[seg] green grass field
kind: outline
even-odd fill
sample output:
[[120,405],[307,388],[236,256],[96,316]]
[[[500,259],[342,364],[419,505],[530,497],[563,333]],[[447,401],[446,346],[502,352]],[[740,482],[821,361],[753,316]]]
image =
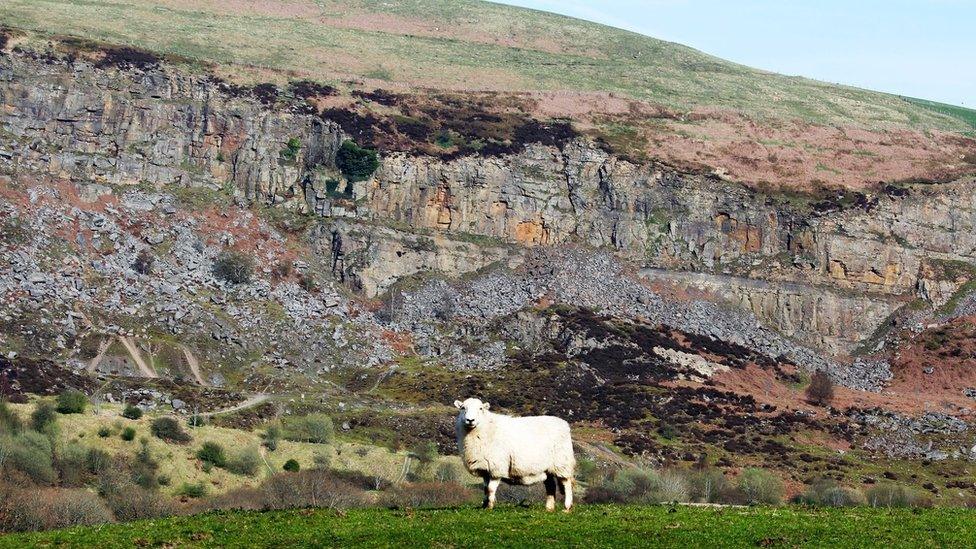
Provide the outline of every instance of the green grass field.
[[39,33],[38,47],[43,48],[48,36],[65,36],[133,46],[223,67],[223,76],[259,80],[298,76],[333,83],[349,79],[370,79],[373,85],[510,91],[551,90],[613,92],[683,110],[699,107],[729,108],[760,117],[794,118],[823,123],[854,124],[873,128],[893,125],[964,131],[971,129],[958,113],[925,107],[892,95],[762,71],[710,56],[692,48],[593,23],[542,12],[472,0],[295,0],[240,2],[217,2],[210,0],[6,0],[0,3],[0,24]]
[[0,547],[184,547],[232,547],[255,546],[298,547],[532,547],[536,546],[609,547],[967,547],[976,546],[976,512],[962,509],[886,509],[728,508],[605,506],[579,506],[572,514],[546,513],[539,508],[502,507],[490,513],[477,509],[407,510],[351,510],[341,514],[327,510],[221,513],[43,533],[0,537]]

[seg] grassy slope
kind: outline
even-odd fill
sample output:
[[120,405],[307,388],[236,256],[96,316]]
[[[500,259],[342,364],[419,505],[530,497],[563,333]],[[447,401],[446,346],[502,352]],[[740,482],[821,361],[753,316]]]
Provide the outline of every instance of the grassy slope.
[[[240,487],[257,485],[273,472],[280,472],[285,462],[294,458],[303,469],[313,468],[317,456],[328,460],[332,468],[379,476],[391,481],[399,476],[407,452],[396,452],[373,445],[338,440],[332,444],[320,444],[280,441],[276,452],[265,452],[265,463],[255,477],[236,475],[218,467],[208,473],[204,472],[195,454],[205,442],[215,442],[221,445],[230,457],[243,449],[260,448],[262,431],[248,431],[212,426],[205,426],[193,429],[185,428],[194,439],[185,445],[167,443],[150,435],[150,424],[159,414],[148,414],[140,420],[131,420],[120,417],[121,407],[113,405],[102,405],[98,416],[89,411],[84,414],[60,415],[58,421],[60,429],[59,440],[61,444],[75,443],[87,448],[92,447],[104,450],[113,455],[133,455],[140,447],[139,439],[146,438],[149,442],[151,454],[160,464],[159,474],[170,479],[170,486],[162,488],[163,493],[174,493],[185,483],[205,483],[209,494],[220,494]],[[137,433],[134,441],[123,441],[119,435],[123,427],[134,427]],[[25,420],[33,406],[13,404],[12,408]],[[438,458],[438,463],[451,463],[460,468],[459,459],[453,456]],[[98,436],[99,427],[112,427],[111,435],[103,438]]]
[[288,0],[280,2],[219,2],[215,0],[7,0],[0,5],[0,22],[17,28],[139,46],[158,52],[235,66],[229,73],[240,73],[246,66],[253,78],[270,78],[269,71],[283,71],[324,81],[371,77],[378,85],[387,80],[413,86],[465,89],[611,91],[678,109],[701,107],[733,108],[752,115],[796,118],[816,122],[882,127],[893,124],[934,129],[965,130],[970,128],[957,111],[927,108],[895,96],[763,72],[708,56],[691,48],[592,23],[546,13],[473,0]]
[[582,506],[569,515],[545,513],[537,507],[530,509],[504,507],[490,513],[475,509],[419,510],[415,511],[353,510],[341,516],[326,510],[221,513],[36,534],[0,537],[0,547],[47,546],[97,546],[101,548],[143,546],[216,546],[437,547],[509,547],[544,546],[631,547],[643,546],[698,547],[718,546],[749,547],[763,546],[878,547],[973,546],[976,541],[976,513],[968,510],[923,510],[764,508],[730,508]]

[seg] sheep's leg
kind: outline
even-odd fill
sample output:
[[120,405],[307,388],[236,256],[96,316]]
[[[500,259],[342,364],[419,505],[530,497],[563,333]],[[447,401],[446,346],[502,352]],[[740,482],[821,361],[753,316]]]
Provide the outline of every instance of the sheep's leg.
[[486,473],[483,477],[484,489],[484,496],[482,508],[488,509],[489,505],[489,486],[491,479]]
[[557,488],[557,480],[555,476],[548,474],[544,482],[546,493],[546,511],[555,511],[555,499]]
[[569,512],[573,505],[573,478],[560,478],[559,480],[560,488],[564,495],[564,512]]
[[499,479],[491,479],[486,482],[485,493],[486,497],[484,506],[490,510],[494,508],[496,500],[496,492],[501,480]]

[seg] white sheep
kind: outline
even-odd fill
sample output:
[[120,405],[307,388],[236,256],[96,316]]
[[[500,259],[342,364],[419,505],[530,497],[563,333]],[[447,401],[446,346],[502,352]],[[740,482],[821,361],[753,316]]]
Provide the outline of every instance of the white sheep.
[[493,509],[496,499],[496,491],[501,481],[511,484],[529,485],[544,481],[547,496],[546,510],[554,510],[557,485],[564,495],[564,508],[567,513],[572,508],[575,459],[569,423],[559,418],[550,416],[515,417],[492,413],[489,404],[475,398],[454,402],[459,411],[456,424],[458,443],[463,463],[469,472],[483,479],[485,488],[484,508]]

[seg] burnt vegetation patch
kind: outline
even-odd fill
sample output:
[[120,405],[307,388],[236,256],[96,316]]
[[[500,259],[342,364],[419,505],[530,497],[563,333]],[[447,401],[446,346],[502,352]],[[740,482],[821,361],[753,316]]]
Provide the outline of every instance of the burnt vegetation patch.
[[143,70],[159,69],[161,59],[153,53],[129,47],[109,47],[103,49],[103,57],[94,65],[98,68],[102,68],[115,67],[122,70],[136,69]]
[[[695,385],[674,382],[699,374],[654,353],[656,347],[705,356],[711,361],[725,363],[731,368],[745,368],[748,363],[775,370],[777,362],[736,345],[704,337],[694,337],[668,327],[655,327],[600,315],[585,309],[561,307],[539,312],[549,317],[559,335],[550,349],[512,353],[506,367],[491,371],[457,372],[430,366],[417,371],[400,371],[379,382],[384,394],[400,401],[447,403],[461,395],[479,395],[498,409],[521,415],[555,415],[572,421],[599,424],[613,433],[614,443],[626,453],[671,461],[687,461],[688,455],[713,447],[743,455],[753,455],[785,464],[794,457],[793,450],[771,439],[809,430],[835,432],[839,430],[803,415],[758,402],[754,397],[707,384]],[[562,342],[573,342],[586,342],[583,349]]]
[[[385,151],[434,156],[446,160],[469,156],[494,157],[518,153],[531,144],[561,147],[579,135],[569,122],[564,120],[543,121],[535,119],[516,103],[505,102],[491,94],[457,96],[444,94],[419,96],[393,93],[383,90],[353,92],[353,96],[360,100],[360,105],[348,109],[332,108],[321,111],[322,118],[336,123],[359,143]],[[374,110],[374,103],[389,112],[380,114]]]
[[338,91],[335,87],[308,80],[302,80],[298,81],[293,81],[289,83],[288,88],[289,92],[299,99],[307,99],[319,97],[327,97],[337,95]]

